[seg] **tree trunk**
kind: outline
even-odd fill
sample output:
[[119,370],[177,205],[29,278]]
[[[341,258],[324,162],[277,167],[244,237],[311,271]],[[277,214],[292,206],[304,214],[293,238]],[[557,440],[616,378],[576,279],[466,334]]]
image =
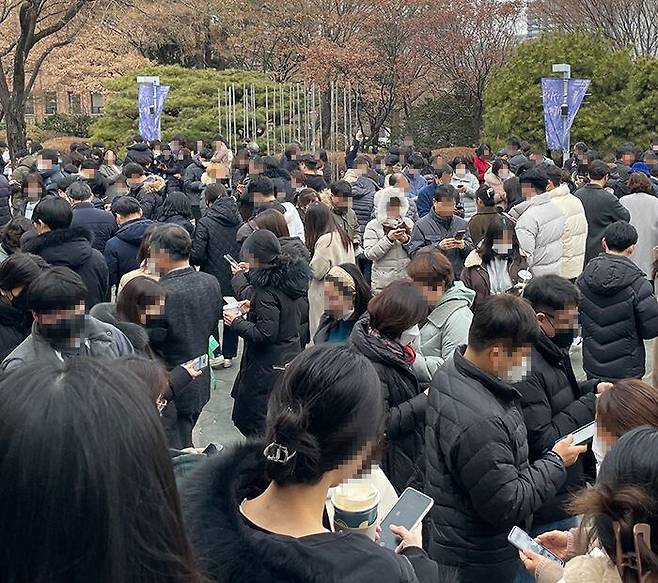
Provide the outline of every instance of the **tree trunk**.
[[16,153],[26,148],[26,126],[24,113],[25,109],[24,105],[17,105],[14,100],[10,100],[9,106],[4,110],[8,144],[10,151],[11,159],[16,163]]

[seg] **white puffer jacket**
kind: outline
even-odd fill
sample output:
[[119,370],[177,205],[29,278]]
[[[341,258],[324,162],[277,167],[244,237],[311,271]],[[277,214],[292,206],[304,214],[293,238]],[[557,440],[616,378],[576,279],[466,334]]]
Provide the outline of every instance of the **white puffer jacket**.
[[551,192],[540,194],[514,207],[522,212],[516,226],[516,231],[522,253],[527,257],[529,269],[534,276],[538,276],[552,274],[561,275],[562,243],[561,239],[565,224],[565,218],[561,210],[551,199]]
[[413,227],[413,222],[406,217],[409,207],[409,202],[406,196],[402,195],[400,190],[394,187],[387,187],[377,193],[376,199],[375,216],[365,227],[363,243],[365,257],[373,262],[372,273],[372,292],[377,293],[394,280],[407,279],[406,268],[410,261],[408,249],[408,241],[405,245],[398,241],[392,241],[385,235],[383,224],[387,219],[387,207],[390,200],[397,197],[401,202],[401,208],[400,213],[411,234]]
[[553,203],[558,206],[565,219],[564,227],[561,240],[562,244],[561,276],[565,278],[570,279],[578,277],[583,272],[588,229],[587,221],[582,203],[579,199],[570,192],[568,185],[562,184],[550,192],[550,197]]

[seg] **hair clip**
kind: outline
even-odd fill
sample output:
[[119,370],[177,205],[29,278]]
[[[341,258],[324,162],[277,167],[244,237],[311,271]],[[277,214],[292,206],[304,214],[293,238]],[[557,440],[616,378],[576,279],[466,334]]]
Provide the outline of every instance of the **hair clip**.
[[633,526],[634,552],[623,553],[621,542],[621,524],[616,520],[613,524],[613,528],[615,536],[615,562],[621,578],[626,567],[638,572],[638,581],[643,581],[644,575],[641,558],[642,545],[651,551],[651,531],[650,526],[646,523],[638,523]]
[[296,451],[289,452],[288,448],[272,441],[264,450],[263,453],[267,460],[277,463],[286,464],[296,455]]

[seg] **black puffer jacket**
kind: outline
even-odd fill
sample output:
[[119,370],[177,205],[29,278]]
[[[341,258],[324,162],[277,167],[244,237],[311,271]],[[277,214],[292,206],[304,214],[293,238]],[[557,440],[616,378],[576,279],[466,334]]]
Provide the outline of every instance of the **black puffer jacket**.
[[111,285],[117,285],[123,275],[139,267],[137,259],[138,251],[145,233],[148,228],[155,223],[149,219],[140,218],[128,222],[121,225],[114,236],[107,242],[104,252],[104,257],[108,265]]
[[146,171],[152,165],[154,157],[152,151],[147,144],[142,142],[143,143],[138,143],[128,146],[124,164],[133,163],[140,164]]
[[400,555],[377,545],[361,534],[344,532],[338,533],[327,532],[300,538],[272,534],[250,525],[239,510],[242,500],[255,498],[263,492],[268,484],[265,473],[264,443],[252,442],[236,446],[201,464],[191,477],[183,483],[182,492],[183,513],[191,543],[205,573],[211,581],[225,583],[357,583],[368,581],[380,583],[436,583],[443,581],[436,564],[429,559],[421,549],[414,547],[405,548]]
[[[526,380],[514,386],[522,395],[521,405],[527,431],[531,463],[540,458],[551,448],[558,439],[593,421],[596,401],[595,391],[598,380],[593,380],[582,383],[577,382],[567,352],[559,349],[545,334],[541,334],[540,338],[533,348],[531,358],[531,370]],[[564,507],[570,496],[586,484],[582,455],[578,461],[567,469],[567,480],[556,496],[535,513],[533,524],[540,525],[565,519],[569,516]]]
[[232,394],[235,400],[232,419],[237,428],[246,436],[257,435],[263,432],[269,394],[287,364],[301,351],[300,340],[300,325],[302,306],[306,300],[310,271],[308,263],[298,260],[270,268],[253,270],[250,274],[252,289],[250,309],[247,318],[239,317],[232,324],[232,329],[246,341],[239,373],[235,381]]
[[400,494],[413,478],[417,478],[419,473],[418,464],[423,451],[424,435],[424,425],[427,397],[420,388],[415,375],[410,366],[379,337],[369,333],[369,317],[367,314],[355,324],[350,339],[351,345],[372,362],[378,373],[383,389],[388,412],[386,431],[386,448],[382,465],[383,471]]
[[198,156],[194,156],[193,161],[185,170],[183,177],[183,190],[190,200],[192,206],[200,206],[200,198],[204,187],[201,178],[206,169],[201,162]]
[[97,304],[108,300],[110,289],[108,267],[102,254],[91,246],[93,236],[87,229],[80,227],[72,227],[65,229],[59,229],[44,233],[28,241],[24,246],[23,251],[39,255],[52,265],[69,267],[79,275],[87,288],[86,308],[90,309]]
[[26,339],[30,332],[33,319],[30,311],[20,310],[0,300],[0,361],[5,359],[14,349]]
[[231,281],[232,277],[230,266],[224,258],[224,254],[230,254],[234,259],[238,260],[240,247],[236,239],[237,231],[242,223],[242,219],[238,211],[237,204],[233,197],[227,196],[216,200],[208,210],[207,214],[198,221],[192,245],[191,258],[192,263],[199,266],[201,270],[216,277],[220,284],[224,296],[232,295]]
[[12,218],[9,201],[10,199],[10,188],[8,180],[5,176],[0,175],[0,226],[6,225]]
[[439,563],[459,567],[460,583],[510,583],[521,567],[517,550],[507,542],[507,534],[514,525],[525,525],[532,514],[554,496],[566,479],[566,471],[562,461],[551,455],[530,464],[526,429],[518,402],[520,395],[514,388],[483,372],[463,357],[465,346],[455,350],[454,356],[438,369],[432,381],[427,408],[425,442],[425,493],[433,497],[435,504],[430,514],[428,548],[430,556]]
[[589,377],[613,380],[627,378],[642,378],[645,373],[645,350],[643,340],[658,337],[658,304],[651,285],[642,272],[629,258],[607,254],[602,254],[590,261],[576,282],[583,295],[580,305],[580,316],[583,333],[583,366]]
[[379,187],[371,177],[367,175],[361,175],[358,179],[352,186],[352,207],[357,217],[359,225],[359,231],[362,236],[368,222],[374,217],[374,198]]
[[110,213],[95,207],[92,202],[82,202],[75,204],[72,210],[73,213],[72,226],[83,227],[89,230],[93,236],[92,246],[100,252],[103,253],[108,240],[113,236],[117,229],[117,226],[113,215]]

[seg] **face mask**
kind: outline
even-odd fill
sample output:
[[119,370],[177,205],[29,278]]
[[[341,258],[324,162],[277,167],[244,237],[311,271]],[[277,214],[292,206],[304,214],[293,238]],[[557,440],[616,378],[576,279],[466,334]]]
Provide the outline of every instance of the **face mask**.
[[399,343],[404,346],[412,345],[420,335],[420,330],[417,324],[402,332],[400,336]]
[[561,330],[557,331],[555,335],[550,339],[559,349],[565,350],[569,348],[573,342],[576,334],[576,329],[568,329],[566,330]]
[[492,246],[492,250],[498,255],[505,256],[509,254],[513,247],[512,244],[504,243],[494,243]]
[[466,175],[467,174],[465,169],[459,169],[455,170],[455,175],[460,178],[464,178]]
[[44,164],[38,163],[37,165],[37,169],[39,172],[43,172],[47,170],[46,166]]
[[342,207],[334,206],[334,209],[333,209],[336,214],[341,215],[341,216],[346,214],[348,209],[346,207]]
[[500,172],[499,170],[499,178],[504,181],[508,179],[510,175],[509,171],[505,170],[501,170]]
[[9,151],[4,151],[2,155],[2,158],[5,163],[8,163],[10,160],[10,155]]
[[520,382],[524,380],[530,370],[530,361],[529,357],[524,357],[519,365],[515,365],[509,370],[504,373],[499,373],[499,379],[506,383],[511,384]]
[[41,335],[47,339],[51,344],[60,345],[71,339],[80,337],[85,326],[85,314],[76,314],[68,318],[59,320],[52,324],[47,324],[39,323],[38,328]]

